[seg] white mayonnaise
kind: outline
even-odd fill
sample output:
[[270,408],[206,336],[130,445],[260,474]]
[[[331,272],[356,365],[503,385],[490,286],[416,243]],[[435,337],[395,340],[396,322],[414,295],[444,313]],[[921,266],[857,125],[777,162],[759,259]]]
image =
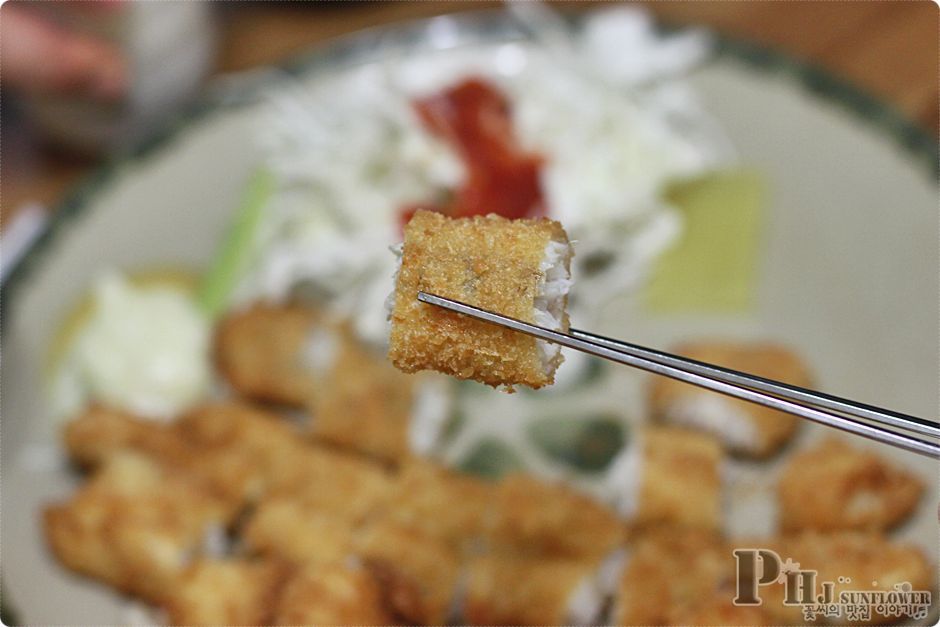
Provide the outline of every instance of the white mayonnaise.
[[102,276],[95,286],[90,317],[78,332],[54,376],[52,395],[53,412],[58,417],[70,417],[88,403],[95,401],[153,419],[168,420],[204,395],[210,384],[210,362],[209,358],[210,322],[198,309],[185,289],[168,285],[135,286],[117,273]]

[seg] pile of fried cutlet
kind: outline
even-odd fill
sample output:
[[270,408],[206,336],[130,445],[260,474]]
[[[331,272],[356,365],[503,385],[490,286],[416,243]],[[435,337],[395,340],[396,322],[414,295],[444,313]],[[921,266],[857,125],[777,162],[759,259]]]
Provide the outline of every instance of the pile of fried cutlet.
[[[631,502],[618,512],[564,485],[517,473],[493,482],[450,470],[409,452],[408,425],[417,377],[397,372],[383,357],[357,342],[349,329],[306,306],[257,306],[231,315],[218,324],[215,346],[217,368],[232,390],[229,398],[197,407],[169,423],[158,423],[95,405],[65,425],[64,440],[70,456],[88,478],[72,497],[45,509],[45,532],[52,551],[65,566],[149,604],[170,624],[307,624],[342,625],[433,624],[777,624],[802,622],[800,608],[784,605],[777,586],[762,589],[762,606],[735,607],[735,546],[765,546],[819,571],[818,580],[873,582],[886,589],[903,580],[922,590],[933,585],[931,567],[919,549],[891,541],[885,533],[910,515],[923,491],[919,479],[867,451],[833,440],[792,455],[779,480],[780,536],[752,541],[722,536],[722,464],[730,447],[718,434],[675,424],[645,426],[632,464],[637,488]],[[680,391],[653,390],[654,403],[661,405]],[[775,434],[761,456],[786,440]]]

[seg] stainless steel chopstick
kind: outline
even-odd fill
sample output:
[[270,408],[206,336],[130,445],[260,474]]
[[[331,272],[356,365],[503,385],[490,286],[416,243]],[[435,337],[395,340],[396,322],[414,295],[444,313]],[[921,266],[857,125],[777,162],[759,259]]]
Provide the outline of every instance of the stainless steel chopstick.
[[577,329],[569,329],[569,335],[575,338],[582,339],[629,354],[712,378],[719,378],[726,382],[764,392],[799,403],[805,403],[887,425],[896,428],[940,439],[940,425],[921,418],[869,405],[723,367],[608,338]]
[[[928,421],[895,412],[882,412],[876,408],[773,381],[699,362],[695,362],[659,351],[654,351],[584,332],[568,334],[530,324],[447,298],[419,292],[419,301],[506,327],[561,345],[721,393],[782,411],[832,427],[920,454],[940,459],[940,444],[897,432],[890,428],[901,428],[940,438],[940,429],[931,427]],[[832,411],[844,406],[851,415],[841,415]],[[880,423],[874,426],[865,420]],[[822,407],[831,411],[824,411],[815,407]]]

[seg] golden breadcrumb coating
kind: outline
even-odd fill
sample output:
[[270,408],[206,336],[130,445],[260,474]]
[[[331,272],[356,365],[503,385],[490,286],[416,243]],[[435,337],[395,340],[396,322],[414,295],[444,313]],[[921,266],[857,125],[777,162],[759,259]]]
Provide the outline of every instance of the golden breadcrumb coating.
[[621,575],[612,615],[613,624],[622,625],[691,624],[682,622],[679,616],[694,617],[699,613],[708,614],[716,612],[729,624],[750,624],[755,611],[734,608],[731,603],[735,593],[735,563],[731,549],[717,535],[700,529],[664,526],[638,535],[630,546],[625,567]]
[[269,556],[291,563],[329,562],[342,560],[351,554],[354,531],[352,521],[308,502],[284,496],[269,496],[263,498],[250,514],[242,529],[242,538],[245,548],[251,553]]
[[488,547],[494,550],[550,557],[576,557],[605,555],[622,544],[625,538],[625,528],[621,520],[607,507],[561,483],[550,483],[525,474],[513,474],[504,478],[497,484],[493,508],[489,516],[486,537]]
[[722,448],[715,438],[707,434],[674,427],[646,427],[639,435],[642,446],[642,467],[636,513],[632,522],[639,526],[650,526],[662,524],[684,525],[709,530],[718,530],[721,525],[721,478]]
[[251,502],[256,500],[275,483],[295,471],[296,460],[303,455],[307,448],[292,426],[277,415],[243,403],[232,401],[206,404],[191,411],[177,421],[176,426],[187,442],[197,450],[199,457],[198,464],[203,473],[209,476],[215,485],[221,486],[231,498],[241,502]]
[[48,507],[44,513],[45,535],[53,552],[63,564],[75,571],[101,580],[120,589],[151,601],[158,601],[172,588],[190,556],[199,550],[208,532],[222,530],[232,516],[229,508],[201,483],[189,475],[161,467],[146,458],[126,453],[114,455],[69,501]]
[[170,464],[184,464],[190,459],[192,451],[172,426],[135,417],[127,413],[98,405],[92,405],[75,418],[67,422],[63,429],[63,437],[66,448],[71,458],[83,467],[92,468],[99,466],[114,454],[122,452],[132,452]]
[[781,530],[788,532],[812,529],[823,531],[843,529],[852,529],[876,531],[889,529],[906,519],[915,508],[923,492],[924,484],[915,475],[890,464],[874,452],[854,447],[839,438],[830,437],[808,450],[797,453],[787,461],[779,480],[778,491]]
[[[654,377],[650,390],[650,411],[654,418],[671,422],[696,423],[695,427],[715,433],[732,452],[762,458],[775,453],[794,436],[800,419],[785,413],[741,400],[731,398],[665,377]],[[674,347],[673,352],[694,359],[803,387],[811,387],[813,379],[806,364],[788,348],[772,343],[738,343],[715,341],[691,342]],[[705,403],[710,409],[701,409]]]
[[404,599],[407,603],[395,602],[396,613],[410,623],[432,625],[446,624],[453,605],[460,571],[459,555],[454,549],[442,541],[413,528],[406,527],[386,520],[380,520],[365,527],[356,537],[355,551],[373,571],[390,591],[406,590],[406,594],[390,594],[393,601]]
[[468,567],[468,578],[464,609],[465,618],[474,625],[570,625],[569,613],[571,597],[582,583],[596,574],[600,564],[600,559],[545,559],[523,556],[501,555],[488,555],[471,560]]
[[318,440],[376,457],[387,462],[399,463],[410,454],[408,432],[413,408],[416,376],[405,374],[392,367],[384,357],[349,339],[338,352],[335,363],[322,382],[322,390],[311,407],[313,415],[311,434]]
[[367,458],[342,453],[322,447],[308,446],[303,448],[303,454],[292,458],[290,468],[283,472],[271,483],[268,495],[291,498],[320,511],[355,522],[362,522],[385,511],[391,501],[395,483],[393,475],[384,467]]
[[400,372],[356,338],[349,326],[328,318],[312,309],[296,305],[258,305],[234,314],[220,323],[216,338],[216,355],[219,368],[240,395],[254,400],[275,402],[306,410],[314,414],[310,423],[311,433],[318,440],[374,456],[394,464],[409,454],[408,427],[411,416],[414,377]]
[[381,586],[371,573],[365,568],[341,562],[337,563],[310,565],[293,576],[287,583],[275,608],[273,625],[345,625],[372,626],[396,624],[397,620],[390,610]]
[[305,361],[303,353],[306,340],[321,319],[315,310],[306,307],[256,305],[251,308],[233,313],[218,323],[214,343],[215,362],[219,370],[239,394],[248,398],[301,407],[317,394],[317,378]]
[[[847,531],[827,533],[809,532],[772,539],[759,539],[748,542],[735,542],[736,546],[768,548],[777,552],[782,560],[789,558],[799,563],[801,569],[817,570],[817,585],[825,581],[835,582],[834,597],[838,598],[840,591],[892,590],[895,584],[909,583],[914,591],[924,590],[931,591],[936,604],[936,566],[929,564],[921,548],[912,545],[895,542],[879,533]],[[783,601],[783,586],[766,586],[759,589],[759,594],[775,623],[803,623],[800,606],[784,606]],[[879,614],[873,610],[869,624],[897,623],[898,618]],[[847,624],[846,616],[830,621],[836,624]]]
[[188,566],[162,605],[167,615],[167,623],[171,625],[256,625],[269,624],[273,617],[274,607],[281,589],[289,575],[289,569],[276,561],[235,559],[217,560],[201,559]]
[[[567,236],[559,223],[546,219],[509,220],[495,215],[450,219],[438,213],[419,210],[405,228],[403,253],[395,291],[395,302],[391,317],[389,357],[396,367],[406,372],[435,370],[463,379],[473,379],[494,386],[526,385],[535,388],[551,384],[561,357],[556,357],[548,370],[543,366],[536,340],[532,337],[418,302],[417,293],[422,291],[458,300],[528,322],[534,322],[535,301],[544,272],[539,269],[550,241],[568,243]],[[567,331],[567,317],[565,313],[562,328]]]
[[468,549],[477,544],[484,530],[485,520],[494,499],[494,487],[481,479],[444,468],[429,462],[414,460],[404,467],[397,479],[389,503],[388,518],[404,526],[415,528],[460,550]]

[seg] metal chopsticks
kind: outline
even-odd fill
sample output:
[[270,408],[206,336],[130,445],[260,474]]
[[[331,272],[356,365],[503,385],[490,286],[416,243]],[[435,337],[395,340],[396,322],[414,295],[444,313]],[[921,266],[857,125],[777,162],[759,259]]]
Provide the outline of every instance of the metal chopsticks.
[[544,340],[695,385],[730,396],[782,411],[832,427],[920,454],[940,459],[940,425],[924,419],[864,404],[663,352],[573,329],[566,333],[537,326],[457,301],[419,291],[419,301],[522,332]]

